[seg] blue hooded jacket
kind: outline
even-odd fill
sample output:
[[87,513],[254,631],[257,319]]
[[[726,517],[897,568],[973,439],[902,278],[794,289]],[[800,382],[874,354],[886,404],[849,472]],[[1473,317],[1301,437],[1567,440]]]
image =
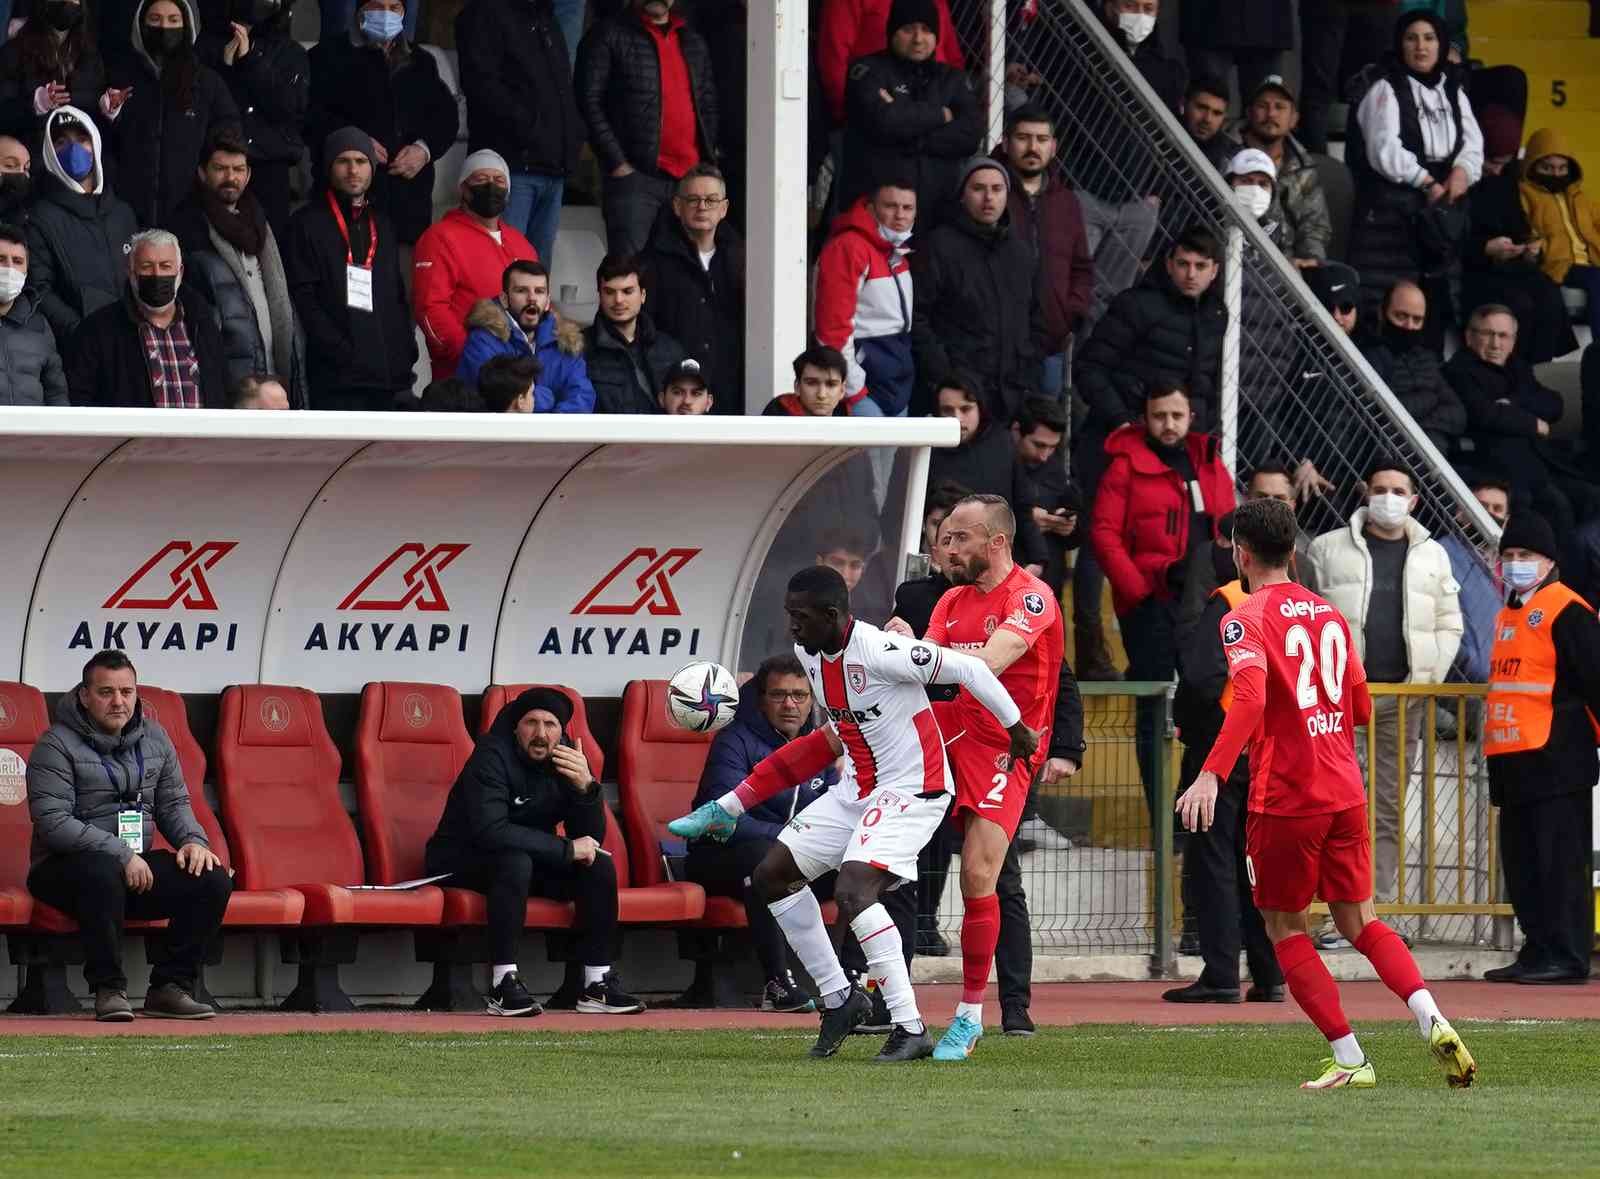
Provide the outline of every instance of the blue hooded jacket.
[[475,304],[466,321],[470,333],[454,376],[476,389],[481,366],[494,356],[535,356],[542,370],[535,387],[535,413],[591,413],[595,407],[595,396],[583,354],[583,335],[578,325],[560,320],[553,310],[546,314],[535,329],[535,348],[531,353],[522,332],[512,321],[509,313],[497,299],[484,299]]
[[[694,799],[694,807],[719,797],[735,788],[761,760],[787,741],[769,722],[761,711],[756,694],[756,680],[744,683],[735,719],[717,734],[710,748]],[[832,768],[801,786],[780,793],[740,817],[730,843],[754,839],[775,840],[791,817],[812,803],[839,779],[837,770]],[[808,718],[801,731],[801,736],[814,730],[814,720]]]

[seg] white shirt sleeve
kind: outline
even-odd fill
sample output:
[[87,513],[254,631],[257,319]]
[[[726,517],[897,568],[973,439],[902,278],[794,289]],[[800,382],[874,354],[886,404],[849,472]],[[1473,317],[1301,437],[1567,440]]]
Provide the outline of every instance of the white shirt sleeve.
[[[1383,177],[1396,184],[1425,188],[1432,184],[1432,177],[1415,155],[1404,146],[1400,137],[1398,104],[1392,87],[1388,79],[1381,79],[1369,88],[1358,107],[1357,118],[1363,133],[1369,165]],[[1478,133],[1479,159],[1481,169],[1481,133]]]
[[1462,147],[1455,160],[1455,166],[1461,167],[1466,174],[1469,186],[1477,184],[1481,180],[1484,158],[1484,145],[1482,133],[1464,87],[1458,93],[1457,99],[1458,115],[1462,123],[1463,135]]
[[1020,709],[986,663],[974,656],[919,641],[898,640],[883,644],[887,649],[874,653],[880,674],[887,679],[913,682],[922,685],[933,683],[966,687],[1003,727],[1009,728],[1021,719]]

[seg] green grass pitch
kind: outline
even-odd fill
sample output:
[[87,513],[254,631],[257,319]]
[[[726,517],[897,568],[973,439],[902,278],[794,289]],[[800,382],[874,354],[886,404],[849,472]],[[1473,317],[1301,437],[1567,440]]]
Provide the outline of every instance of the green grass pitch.
[[1376,1090],[1302,1093],[1296,1085],[1316,1073],[1322,1046],[1312,1028],[1237,1026],[1168,1029],[1098,1026],[1046,1030],[1030,1042],[990,1035],[965,1065],[872,1066],[879,1039],[854,1037],[833,1061],[807,1060],[810,1023],[798,1020],[794,1031],[557,1033],[530,1021],[526,1033],[473,1036],[333,1033],[191,1038],[0,1038],[0,1175],[251,1175],[830,1176],[1237,1175],[1306,1176],[1600,1174],[1600,1023],[1459,1023],[1481,1066],[1478,1086],[1451,1092],[1410,1024],[1364,1025],[1357,1030],[1380,1078]]

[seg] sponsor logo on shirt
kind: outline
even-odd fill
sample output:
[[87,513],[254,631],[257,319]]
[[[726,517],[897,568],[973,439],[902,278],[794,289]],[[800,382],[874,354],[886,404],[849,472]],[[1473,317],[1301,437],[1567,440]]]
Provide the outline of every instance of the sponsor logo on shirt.
[[1325,613],[1332,613],[1333,607],[1326,603],[1314,603],[1303,601],[1283,601],[1279,607],[1279,613],[1286,618],[1313,618]]
[[1228,654],[1229,662],[1233,664],[1237,664],[1257,658],[1258,654],[1255,650],[1242,648],[1229,651]]
[[1032,628],[1030,623],[1022,610],[1016,610],[1006,620],[1006,625],[1022,630],[1028,633],[1032,633]]

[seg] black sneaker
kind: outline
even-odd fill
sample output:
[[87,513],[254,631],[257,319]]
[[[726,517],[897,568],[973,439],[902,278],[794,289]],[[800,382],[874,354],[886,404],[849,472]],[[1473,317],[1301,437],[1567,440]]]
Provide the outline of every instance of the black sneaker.
[[542,1013],[543,1009],[523,985],[517,972],[513,971],[503,976],[500,983],[492,988],[486,999],[486,1008],[489,1015],[505,1017],[536,1016]]
[[830,1057],[836,1053],[853,1028],[868,1018],[872,1009],[872,1001],[864,990],[852,985],[849,996],[843,1004],[834,1008],[824,1008],[821,1014],[819,1036],[809,1052],[812,1057],[819,1058]]
[[871,1011],[867,1018],[852,1029],[851,1034],[858,1035],[882,1035],[888,1033],[894,1025],[889,1013],[886,1002],[881,991],[875,988],[866,991],[871,1001]]
[[791,972],[785,971],[782,977],[769,980],[764,989],[760,1008],[763,1012],[786,1013],[806,1013],[815,1011],[815,1001],[798,987]]
[[636,997],[622,990],[615,971],[609,971],[600,981],[586,985],[576,1001],[576,1009],[579,1013],[596,1014],[631,1014],[643,1011],[646,1005]]
[[1037,1030],[1027,1007],[1020,1004],[1011,1004],[1002,1007],[1002,1031],[1009,1036],[1032,1037]]
[[880,1051],[873,1059],[873,1063],[906,1063],[931,1056],[935,1045],[925,1026],[923,1031],[913,1034],[901,1025],[895,1025],[890,1032],[888,1040]]

